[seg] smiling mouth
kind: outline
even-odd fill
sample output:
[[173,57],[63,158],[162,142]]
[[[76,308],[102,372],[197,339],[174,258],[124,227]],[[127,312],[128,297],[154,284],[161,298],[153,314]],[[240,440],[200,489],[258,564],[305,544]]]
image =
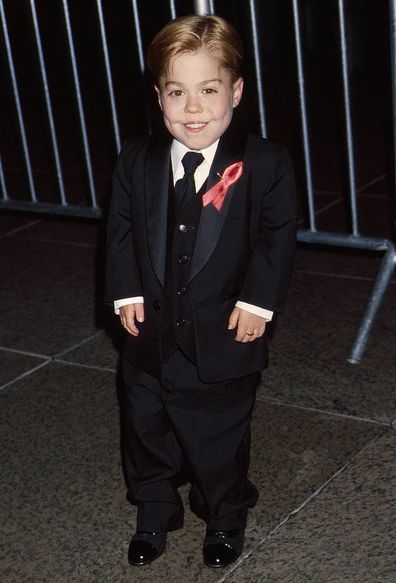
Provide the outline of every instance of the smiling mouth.
[[207,122],[195,122],[193,123],[187,123],[183,125],[189,129],[194,130],[198,130],[204,128],[207,124]]

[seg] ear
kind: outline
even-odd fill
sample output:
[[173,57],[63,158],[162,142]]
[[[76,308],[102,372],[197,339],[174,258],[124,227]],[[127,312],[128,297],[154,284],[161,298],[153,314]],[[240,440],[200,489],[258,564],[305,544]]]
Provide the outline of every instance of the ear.
[[154,85],[155,93],[156,91],[159,106],[162,112],[163,108],[162,106],[161,95],[160,88],[156,85]]
[[242,95],[243,91],[244,81],[242,77],[239,77],[233,84],[233,89],[232,102],[233,108],[236,108],[240,102]]

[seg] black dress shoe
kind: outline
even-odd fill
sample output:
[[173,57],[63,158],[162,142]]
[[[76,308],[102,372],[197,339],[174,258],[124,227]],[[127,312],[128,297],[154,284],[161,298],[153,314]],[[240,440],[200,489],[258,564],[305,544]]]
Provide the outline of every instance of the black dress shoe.
[[242,552],[244,535],[244,530],[231,530],[227,531],[207,530],[203,547],[203,553],[204,563],[209,567],[218,568],[225,567],[235,561]]
[[147,565],[159,557],[164,551],[166,544],[166,532],[144,532],[138,531],[133,537],[129,546],[128,555],[128,561],[131,565],[138,566]]

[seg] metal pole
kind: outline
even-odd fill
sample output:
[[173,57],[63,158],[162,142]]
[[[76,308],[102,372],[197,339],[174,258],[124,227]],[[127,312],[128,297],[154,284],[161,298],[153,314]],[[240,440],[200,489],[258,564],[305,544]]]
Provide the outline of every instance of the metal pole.
[[96,219],[102,218],[103,214],[103,210],[99,207],[94,208],[89,206],[79,206],[71,204],[63,205],[56,203],[51,203],[39,202],[38,204],[34,204],[30,201],[8,199],[7,201],[0,199],[0,209],[14,210],[19,212],[38,213],[43,213],[49,215],[54,215],[76,217]]
[[369,250],[379,252],[385,252],[388,250],[390,243],[389,239],[385,239],[370,237],[365,237],[360,235],[356,236],[349,234],[320,231],[313,232],[313,231],[306,229],[299,229],[297,232],[297,240],[300,242],[315,245],[319,244],[334,247],[339,247]]
[[301,30],[298,3],[298,0],[293,0],[293,10],[296,50],[297,64],[299,91],[299,97],[303,140],[304,162],[306,178],[308,204],[309,226],[312,231],[316,231],[316,224],[314,198],[312,175],[312,165],[308,130],[306,98],[305,91],[305,80],[301,41]]
[[346,134],[348,173],[349,190],[351,217],[352,234],[356,235],[359,233],[357,211],[357,194],[355,178],[356,175],[355,170],[351,108],[349,85],[348,58],[348,53],[346,37],[344,11],[344,0],[338,0],[339,24],[342,73],[344,108],[345,116]]
[[140,73],[143,79],[143,86],[142,90],[145,96],[144,103],[145,101],[146,116],[148,133],[151,134],[152,130],[152,126],[151,122],[150,111],[148,105],[149,101],[147,95],[147,85],[144,81],[145,69],[145,63],[143,45],[142,35],[141,30],[139,13],[137,0],[132,0],[132,5],[134,24],[136,35],[136,40],[138,52]]
[[8,33],[7,23],[3,4],[3,0],[0,0],[0,12],[8,62],[12,84],[17,115],[25,162],[31,196],[31,200],[37,203],[37,199],[33,176],[29,150],[27,141],[26,132],[22,110],[19,93],[10,41]]
[[5,178],[3,168],[1,157],[0,158],[0,184],[2,192],[2,200],[5,201],[9,200]]
[[209,0],[194,0],[194,10],[195,14],[200,15],[205,15],[214,13],[213,7],[213,3]]
[[137,0],[132,0],[132,4],[134,21],[135,28],[138,53],[140,70],[143,76],[145,72],[145,67],[144,54],[142,38],[140,23],[138,7]]
[[260,51],[258,37],[257,21],[255,4],[254,0],[249,1],[250,9],[252,34],[254,58],[256,74],[256,78],[258,97],[258,101],[260,125],[260,129],[262,137],[267,137],[267,130],[266,126],[264,102],[263,85],[262,81],[263,77],[261,63]]
[[[393,121],[392,128],[393,126],[393,169],[394,173],[393,177],[394,193],[393,193],[396,198],[396,0],[390,0],[390,26],[391,28],[390,32],[391,52],[391,69],[392,91]],[[393,237],[396,238],[396,199],[394,199],[393,208],[394,216],[392,217],[393,221]]]
[[361,362],[363,356],[367,345],[369,335],[393,274],[395,270],[396,262],[396,249],[394,245],[390,243],[389,247],[382,260],[375,280],[371,291],[368,303],[362,316],[360,325],[356,334],[351,351],[348,357],[348,361],[353,364],[357,364]]
[[170,0],[170,6],[171,18],[172,20],[176,18],[177,15],[176,12],[175,0]]
[[107,83],[110,102],[111,111],[115,142],[116,142],[117,152],[119,152],[121,147],[120,133],[119,129],[118,118],[114,94],[114,90],[111,67],[108,50],[107,39],[102,6],[102,0],[97,0],[97,7],[103,52],[105,64],[106,76]]
[[30,4],[34,30],[39,60],[41,76],[42,80],[45,99],[48,119],[55,164],[56,170],[57,180],[61,198],[61,204],[66,206],[67,202],[65,192],[63,177],[58,145],[52,108],[51,98],[48,83],[40,33],[35,4],[35,0],[30,0]]
[[63,7],[70,55],[77,102],[80,122],[80,126],[82,134],[84,152],[90,192],[92,205],[95,209],[97,206],[96,195],[92,167],[87,131],[86,127],[85,116],[82,99],[75,52],[75,51],[67,0],[63,0]]

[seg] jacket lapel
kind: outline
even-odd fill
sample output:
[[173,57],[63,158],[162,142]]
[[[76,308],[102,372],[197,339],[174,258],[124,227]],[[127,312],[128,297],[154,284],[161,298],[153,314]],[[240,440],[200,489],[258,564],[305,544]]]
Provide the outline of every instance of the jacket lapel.
[[[240,181],[238,181],[230,187],[228,191],[220,211],[210,204],[202,208],[201,216],[196,239],[193,259],[192,260],[189,279],[191,281],[201,270],[208,261],[216,246],[233,198],[240,185]],[[233,163],[243,160],[247,136],[246,132],[239,130],[237,132],[235,127],[230,127],[220,140],[217,151],[214,158],[207,182],[206,190],[208,190],[216,183],[220,180],[219,175],[222,175],[226,167]]]
[[160,283],[164,285],[166,250],[167,220],[170,162],[170,151],[171,143],[170,139],[162,138],[153,138],[148,148],[145,164],[145,198],[146,218],[148,229],[148,241],[152,264],[153,268]]

